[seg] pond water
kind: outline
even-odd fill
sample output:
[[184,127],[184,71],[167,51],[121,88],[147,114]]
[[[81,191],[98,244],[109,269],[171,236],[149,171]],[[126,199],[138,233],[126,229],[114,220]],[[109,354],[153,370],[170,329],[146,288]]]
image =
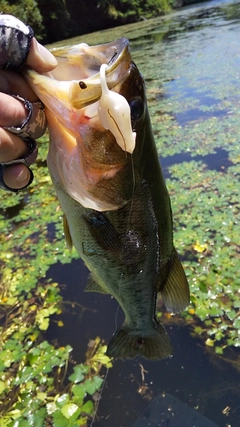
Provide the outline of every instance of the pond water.
[[[176,246],[180,253],[188,276],[191,289],[191,307],[182,315],[170,317],[163,313],[162,319],[173,343],[174,353],[173,358],[153,363],[140,358],[125,361],[116,360],[106,376],[97,415],[92,425],[96,427],[131,427],[156,395],[167,393],[193,408],[220,427],[240,427],[240,313],[240,280],[239,276],[240,248],[239,244],[240,226],[239,182],[240,172],[240,1],[212,1],[183,9],[170,15],[73,39],[69,43],[85,42],[89,44],[99,44],[113,40],[124,35],[130,39],[132,56],[146,80],[149,109],[160,159],[172,201]],[[72,358],[79,363],[84,360],[88,341],[99,335],[108,343],[115,329],[124,319],[115,300],[109,296],[95,293],[84,293],[88,272],[79,258],[70,263],[55,262],[48,270],[46,280],[50,278],[59,283],[66,308],[60,317],[65,327],[60,328],[54,320],[44,337],[61,345],[70,344],[73,348]],[[17,207],[5,209],[5,220],[10,219],[27,207],[31,195],[27,193]],[[54,248],[56,261],[58,260],[53,235],[54,228],[50,224],[44,232]],[[159,423],[160,427],[186,427],[174,416],[167,424]],[[36,207],[32,220],[35,228],[39,213]],[[40,181],[40,186],[49,179],[43,176]],[[13,228],[18,231],[20,225],[16,221]],[[43,200],[46,192],[43,186],[42,194]],[[23,239],[19,233],[19,246]],[[158,425],[149,423],[149,427]]]
[[[146,79],[149,107],[155,136],[164,172],[172,197],[175,225],[175,242],[183,257],[185,267],[193,268],[197,277],[206,272],[206,265],[215,264],[215,269],[220,272],[213,277],[219,287],[219,275],[225,275],[227,262],[234,259],[236,286],[231,289],[239,302],[239,267],[239,209],[240,115],[239,111],[240,99],[239,79],[240,75],[240,2],[224,2],[214,1],[187,8],[168,16],[93,34],[73,40],[74,43],[82,41],[92,44],[107,42],[123,35],[130,39],[133,58]],[[171,359],[154,363],[139,359],[132,361],[115,361],[107,376],[94,425],[98,427],[131,427],[154,396],[163,393],[169,393],[207,417],[221,427],[238,427],[240,423],[240,399],[239,346],[239,323],[235,322],[237,343],[226,352],[218,355],[205,344],[207,336],[193,334],[193,327],[188,318],[184,320],[179,316],[175,316],[173,321],[166,321],[166,326],[173,343],[174,355]],[[81,261],[77,260],[68,265],[57,264],[49,269],[48,276],[64,285],[62,293],[65,299],[79,302],[90,310],[72,313],[67,311],[63,316],[65,326],[59,337],[59,328],[53,326],[49,332],[51,337],[58,337],[61,343],[73,345],[73,357],[79,361],[84,352],[84,343],[98,334],[108,342],[114,330],[123,320],[116,303],[111,297],[83,293],[88,274]],[[216,248],[204,256],[200,249],[194,252],[188,248],[195,242]],[[217,297],[209,294],[204,301],[199,300],[210,313]],[[198,295],[199,280],[196,284],[191,275],[190,284],[193,294]],[[219,253],[227,240],[225,235],[229,235],[225,258],[219,260]],[[231,187],[231,191],[221,205],[216,201],[225,196],[226,187]],[[198,309],[200,322],[210,318]],[[188,195],[188,199],[183,200],[178,196],[181,191]],[[216,315],[218,324],[224,323],[219,311]],[[230,273],[231,268],[227,266],[231,286],[233,278]],[[194,260],[203,267],[201,272],[194,264]],[[213,240],[218,233],[223,239]],[[174,426],[184,427],[175,420]],[[226,223],[231,225],[231,230],[225,227]],[[144,366],[144,379],[141,375]],[[174,188],[176,180],[179,184]]]

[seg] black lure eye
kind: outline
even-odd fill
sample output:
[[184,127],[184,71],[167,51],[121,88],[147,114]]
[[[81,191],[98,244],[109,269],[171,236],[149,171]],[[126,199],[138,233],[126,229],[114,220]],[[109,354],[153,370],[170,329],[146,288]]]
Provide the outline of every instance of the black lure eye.
[[131,119],[134,123],[135,122],[141,119],[144,113],[144,104],[141,98],[139,97],[140,98],[136,98],[129,102],[131,113]]

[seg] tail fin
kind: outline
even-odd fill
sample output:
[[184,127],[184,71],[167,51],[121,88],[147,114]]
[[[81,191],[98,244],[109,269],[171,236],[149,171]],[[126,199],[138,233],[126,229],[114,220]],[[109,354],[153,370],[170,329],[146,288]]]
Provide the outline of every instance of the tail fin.
[[171,267],[169,274],[165,283],[162,289],[160,290],[161,292],[163,302],[168,311],[174,313],[178,313],[184,310],[189,304],[190,300],[190,296],[189,287],[185,273],[182,265],[179,259],[176,250],[173,256]]
[[153,360],[157,360],[168,357],[172,355],[172,346],[169,338],[164,328],[161,324],[158,324],[156,328],[152,333],[147,336],[139,335],[141,334],[136,335],[129,329],[125,328],[121,328],[114,336],[110,342],[108,346],[106,354],[110,357],[119,358],[133,358],[139,355],[147,359]]

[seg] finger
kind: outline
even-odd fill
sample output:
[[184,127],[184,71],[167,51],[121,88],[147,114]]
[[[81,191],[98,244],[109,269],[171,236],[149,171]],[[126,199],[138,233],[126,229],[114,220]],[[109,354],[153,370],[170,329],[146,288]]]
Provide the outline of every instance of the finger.
[[26,82],[22,76],[18,73],[8,70],[8,71],[0,69],[0,91],[5,93],[8,94],[17,94],[22,97],[27,99],[31,102],[36,102],[38,99],[36,95]]
[[28,112],[25,107],[23,103],[16,99],[3,93],[0,93],[0,126],[3,127],[8,127],[13,126],[17,127],[21,125],[26,119],[28,115]]
[[[24,106],[26,113],[27,111],[27,115],[22,121],[22,123],[17,125],[3,126],[4,129],[18,135],[24,139],[28,137],[32,139],[37,139],[41,137],[46,131],[47,123],[43,105],[41,102],[35,103],[30,103],[28,100],[18,96],[19,95],[12,95],[12,98],[20,102]],[[15,117],[15,122],[19,122],[19,116]],[[12,107],[12,116],[16,110]],[[12,121],[12,117],[9,117],[8,120]]]
[[51,54],[49,50],[46,49],[43,45],[39,44],[35,38],[33,38],[31,42],[30,52],[29,52],[26,64],[32,68],[36,71],[40,73],[44,73],[53,70],[57,65],[57,61],[55,57]]
[[27,155],[29,149],[27,145],[22,139],[15,135],[1,128],[0,129],[0,162],[5,163],[3,162],[8,162],[13,160],[21,158]]
[[25,165],[19,164],[15,164],[17,165],[10,165],[6,167],[3,173],[3,178],[5,183],[9,188],[16,189],[20,189],[26,186],[31,178],[31,175],[29,170]]

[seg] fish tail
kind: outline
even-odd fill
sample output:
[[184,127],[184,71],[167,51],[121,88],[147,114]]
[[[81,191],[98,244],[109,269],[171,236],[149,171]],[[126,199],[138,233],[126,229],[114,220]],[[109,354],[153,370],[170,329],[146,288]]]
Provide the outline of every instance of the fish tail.
[[110,357],[119,358],[133,358],[138,355],[151,360],[157,360],[168,357],[172,355],[172,346],[169,338],[164,328],[161,324],[158,324],[151,334],[146,336],[139,334],[134,334],[132,330],[123,327],[119,329],[110,342],[108,346],[106,354]]

